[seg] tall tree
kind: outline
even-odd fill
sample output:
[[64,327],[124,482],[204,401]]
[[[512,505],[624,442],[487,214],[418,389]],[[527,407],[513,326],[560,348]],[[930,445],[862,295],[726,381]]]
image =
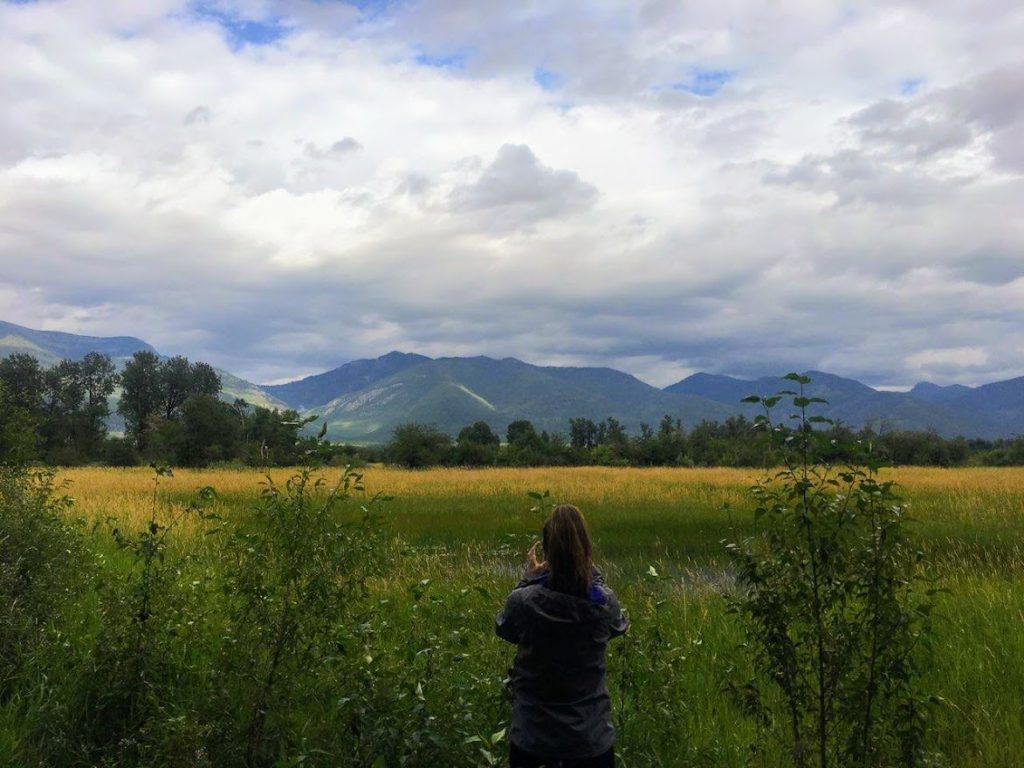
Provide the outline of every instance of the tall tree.
[[126,365],[121,377],[123,391],[118,404],[118,412],[125,418],[126,432],[141,452],[149,445],[149,427],[153,417],[159,415],[166,401],[163,392],[160,360],[156,353],[146,350],[136,352]]
[[570,418],[570,443],[573,448],[580,449],[591,449],[597,444],[597,426],[591,419],[580,417],[578,418]]
[[79,362],[63,359],[60,363],[44,372],[43,417],[40,427],[43,451],[47,461],[54,463],[70,463],[76,461],[82,429],[84,393]]
[[487,422],[483,421],[477,421],[472,425],[463,428],[458,435],[457,442],[461,445],[471,444],[497,447],[500,443],[500,437],[495,433]]
[[36,458],[36,421],[26,409],[16,404],[7,394],[5,383],[0,378],[0,466],[25,464]]
[[196,362],[191,367],[191,371],[190,394],[213,396],[217,396],[221,391],[222,387],[222,382],[220,377],[212,366],[204,362]]
[[107,431],[106,422],[110,415],[109,399],[120,380],[115,365],[109,356],[95,352],[88,352],[79,363],[81,383],[85,396],[83,422],[83,445],[89,455],[94,455],[98,451]]
[[205,394],[197,394],[189,397],[183,408],[181,420],[181,441],[177,448],[178,463],[188,466],[206,466],[210,461],[227,460],[237,456],[241,429],[232,407],[213,396]]
[[540,439],[532,422],[521,418],[510,423],[507,428],[507,440],[509,444],[518,447],[535,447],[539,445]]
[[31,355],[24,353],[16,353],[0,360],[0,380],[5,388],[7,401],[10,406],[21,408],[32,414],[38,414],[42,405],[44,382],[44,372],[38,360]]
[[167,420],[175,419],[180,415],[182,406],[193,392],[193,368],[188,359],[182,356],[174,356],[160,363],[159,370],[159,375],[161,390],[161,408],[163,417]]

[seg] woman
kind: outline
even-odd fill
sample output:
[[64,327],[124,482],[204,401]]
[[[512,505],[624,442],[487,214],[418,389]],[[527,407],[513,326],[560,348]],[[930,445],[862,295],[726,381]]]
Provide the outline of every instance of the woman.
[[614,737],[610,701],[605,682],[605,648],[610,638],[624,634],[629,625],[613,592],[604,585],[600,572],[593,566],[591,544],[581,512],[572,505],[557,506],[543,527],[544,562],[537,561],[536,542],[529,551],[526,577],[514,589],[496,619],[496,632],[499,637],[519,646],[509,680],[513,696],[513,715],[509,735],[511,768],[603,768],[614,765]]

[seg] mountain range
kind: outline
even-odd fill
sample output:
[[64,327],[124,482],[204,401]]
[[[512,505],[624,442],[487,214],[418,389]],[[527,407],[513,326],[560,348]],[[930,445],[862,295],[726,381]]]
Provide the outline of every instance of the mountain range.
[[[703,420],[720,421],[734,414],[757,414],[759,406],[739,403],[749,394],[770,394],[793,385],[774,376],[750,380],[699,372],[660,390],[626,373],[609,368],[535,366],[513,358],[467,357],[434,358],[394,351],[375,359],[351,361],[332,370],[283,384],[258,385],[221,370],[225,399],[243,398],[253,404],[317,414],[326,421],[331,439],[365,443],[386,441],[396,425],[411,421],[433,424],[454,436],[464,426],[482,419],[503,435],[506,425],[516,419],[528,419],[540,430],[565,433],[572,416],[603,420],[611,415],[635,432],[643,422],[654,426],[666,413],[690,426]],[[829,400],[820,413],[856,428],[866,425],[891,429],[933,430],[941,435],[992,438],[1024,434],[1024,377],[972,387],[921,382],[907,392],[880,391],[858,381],[819,371],[811,371],[807,394]],[[0,357],[25,351],[49,366],[63,358],[77,359],[90,351],[102,352],[122,363],[138,350],[154,350],[148,343],[133,337],[104,338],[30,329],[0,321]]]

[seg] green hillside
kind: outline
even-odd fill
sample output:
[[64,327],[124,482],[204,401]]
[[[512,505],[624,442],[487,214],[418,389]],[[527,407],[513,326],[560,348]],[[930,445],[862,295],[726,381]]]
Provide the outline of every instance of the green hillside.
[[45,366],[51,366],[64,359],[79,360],[89,352],[93,351],[108,355],[116,361],[128,358],[137,351],[144,350],[155,351],[148,343],[133,337],[94,337],[60,332],[35,330],[0,320],[0,358],[17,353],[27,353],[33,355]]
[[[808,396],[824,398],[829,403],[816,412],[856,428],[869,425],[876,429],[897,430],[932,430],[946,437],[961,435],[983,437],[1007,436],[1012,433],[1009,422],[1001,421],[991,407],[997,398],[968,398],[969,402],[955,395],[962,391],[977,392],[965,387],[950,387],[953,396],[935,398],[933,385],[919,385],[909,393],[878,391],[858,381],[819,371],[807,371],[813,382],[805,389]],[[741,397],[751,394],[767,395],[783,389],[793,389],[793,383],[774,377],[746,380],[725,376],[698,373],[668,387],[666,391],[698,395],[724,404],[737,403]],[[739,410],[751,416],[760,412],[757,405],[744,405]],[[1017,420],[1024,414],[1024,406],[1011,410]],[[787,414],[780,409],[778,416],[785,419]]]
[[502,434],[512,420],[527,418],[540,430],[565,433],[571,416],[602,420],[611,415],[633,432],[644,422],[655,425],[666,413],[691,424],[702,419],[723,419],[735,410],[695,396],[663,392],[628,375],[611,369],[538,367],[510,358],[500,360],[484,357],[430,359],[354,392],[344,394],[315,411],[328,422],[328,434],[337,439],[373,442],[387,439],[395,425],[412,421],[433,424],[453,436],[464,426],[482,419]]
[[[510,421],[527,418],[540,430],[565,434],[570,418],[617,419],[632,433],[643,423],[655,426],[666,413],[690,427],[704,420],[719,421],[736,414],[756,415],[757,407],[739,403],[747,394],[769,394],[792,385],[773,376],[750,380],[700,372],[662,390],[649,385],[628,374],[608,368],[534,366],[513,358],[497,359],[486,357],[433,359],[415,354],[392,352],[375,359],[353,361],[326,372],[280,385],[257,385],[218,368],[226,401],[242,398],[253,405],[317,414],[327,421],[329,437],[337,441],[385,442],[399,423],[414,422],[433,424],[454,437],[462,427],[482,419],[502,435]],[[857,429],[866,425],[885,430],[933,430],[942,436],[1007,437],[1024,433],[1024,377],[973,388],[956,385],[944,387],[923,383],[906,393],[878,391],[858,381],[812,370],[808,394],[829,400],[822,413]],[[64,359],[79,359],[92,350],[107,354],[121,366],[136,350],[154,350],[148,343],[133,337],[104,338],[30,329],[0,321],[0,357],[15,353],[30,353],[48,367]],[[109,426],[115,433],[122,428],[115,413]],[[116,392],[111,411],[116,411]]]

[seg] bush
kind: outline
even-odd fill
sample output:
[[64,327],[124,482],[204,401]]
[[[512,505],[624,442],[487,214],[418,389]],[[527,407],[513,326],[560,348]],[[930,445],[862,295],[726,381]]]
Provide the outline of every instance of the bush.
[[72,501],[68,496],[57,496],[51,471],[35,471],[13,468],[0,468],[0,605],[4,606],[0,614],[0,702],[7,697],[27,655],[44,639],[46,628],[58,613],[63,602],[76,593],[86,574],[86,552],[78,526],[67,521],[66,512]]
[[[352,510],[355,495],[363,493],[362,475],[347,467],[335,485],[329,488],[323,479],[315,480],[308,466],[280,486],[268,479],[256,513],[236,530],[229,542],[225,595],[229,605],[224,660],[224,678],[230,681],[228,699],[218,709],[228,717],[221,730],[224,736],[218,762],[257,766],[274,764],[275,757],[301,745],[303,725],[292,721],[296,696],[313,699],[320,683],[336,671],[355,630],[344,622],[365,595],[365,581],[379,550],[374,522],[375,508],[385,498],[379,494]],[[333,700],[337,690],[328,691]]]
[[[751,488],[763,534],[729,546],[740,589],[730,600],[731,608],[742,622],[755,677],[732,690],[761,728],[762,743],[777,739],[784,743],[795,767],[920,765],[927,699],[918,691],[918,665],[928,648],[933,590],[921,590],[923,555],[908,543],[904,533],[905,511],[892,481],[881,482],[875,473],[879,466],[866,454],[863,466],[835,467],[820,460],[821,453],[834,449],[826,435],[814,429],[829,420],[807,414],[808,407],[824,400],[802,396],[809,377],[789,374],[801,391],[746,399],[763,404],[765,412],[755,423],[779,440],[777,446],[783,469]],[[784,430],[771,424],[771,408],[788,396],[799,414],[795,430]]]
[[451,455],[451,438],[433,426],[411,423],[407,423],[395,428],[392,439],[388,446],[387,453],[390,462],[409,468],[422,468],[447,463]]
[[127,467],[136,466],[141,463],[141,459],[132,442],[122,437],[109,437],[104,441],[102,449],[102,459],[105,464],[116,467]]
[[211,488],[200,488],[188,502],[178,504],[160,491],[160,479],[173,475],[169,468],[155,464],[152,501],[147,520],[140,529],[132,529],[110,518],[110,535],[119,551],[114,576],[100,581],[97,592],[98,622],[87,662],[72,684],[69,704],[53,709],[46,727],[56,735],[45,738],[51,761],[62,764],[93,764],[144,765],[160,762],[152,757],[172,751],[167,744],[182,740],[182,731],[195,725],[189,702],[192,687],[210,674],[190,645],[198,636],[199,620],[204,608],[195,604],[189,595],[203,592],[181,588],[189,575],[190,555],[170,548],[169,536],[185,517],[194,515],[204,520],[218,519],[203,510],[216,496]]

